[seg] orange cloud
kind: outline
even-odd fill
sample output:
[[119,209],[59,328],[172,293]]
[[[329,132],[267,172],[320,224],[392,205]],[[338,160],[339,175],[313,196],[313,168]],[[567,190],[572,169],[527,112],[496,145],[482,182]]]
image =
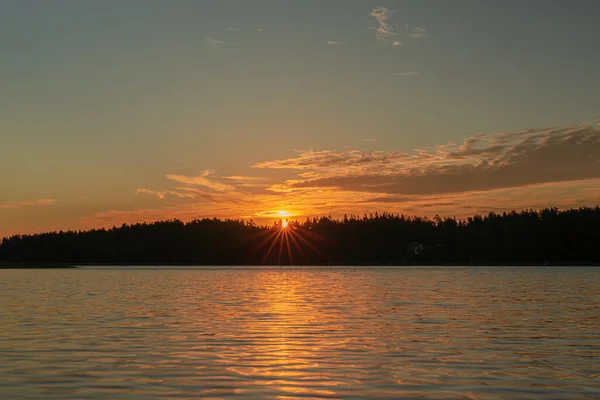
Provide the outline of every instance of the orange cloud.
[[142,188],[138,188],[135,193],[135,195],[144,194],[152,196],[155,196],[162,200],[164,200],[165,199],[167,195],[172,195],[180,198],[184,198],[191,197],[186,194],[187,193],[182,193],[177,191],[169,190],[159,191]]
[[247,176],[241,176],[237,175],[235,176],[227,176],[222,178],[226,179],[231,180],[233,181],[246,183],[249,182],[264,181],[267,179],[263,177]]
[[195,186],[202,186],[215,191],[225,191],[232,190],[234,187],[231,185],[222,183],[208,179],[208,177],[212,175],[212,171],[206,170],[201,175],[193,176],[187,176],[183,175],[169,174],[165,175],[166,178],[174,181],[180,183]]
[[[259,162],[252,166],[257,169],[285,169],[295,174],[295,178],[274,182],[260,177],[237,175],[218,178],[214,172],[208,170],[197,176],[165,175],[179,186],[159,190],[138,189],[138,194],[153,195],[166,200],[163,207],[134,210],[111,210],[88,217],[82,222],[87,226],[103,226],[130,222],[177,218],[184,220],[206,217],[235,218],[252,218],[261,223],[269,223],[280,216],[279,210],[288,211],[293,219],[323,215],[364,214],[379,211],[432,216],[437,214],[462,218],[478,213],[497,212],[526,208],[595,206],[600,203],[600,128],[598,124],[583,124],[570,127],[528,130],[519,132],[477,135],[466,139],[460,144],[450,143],[409,153],[376,151],[372,152],[330,150],[301,152],[292,158]],[[169,194],[187,200],[173,205],[168,199]],[[257,188],[251,192],[244,190],[248,186]]]
[[39,200],[33,201],[18,202],[14,202],[0,203],[0,209],[20,208],[25,207],[48,206],[56,203],[56,200],[52,199],[43,199]]
[[281,217],[279,211],[284,210],[290,213],[290,219],[297,219],[325,215],[340,217],[346,214],[362,215],[366,213],[383,212],[399,213],[432,217],[436,214],[461,218],[492,211],[497,212],[554,206],[563,208],[600,205],[600,178],[567,182],[557,182],[527,185],[518,187],[445,194],[446,195],[392,195],[331,189],[309,189],[288,193],[258,194],[220,193],[212,194],[220,197],[199,198],[188,203],[135,210],[108,210],[83,219],[80,224],[86,228],[108,226],[145,221],[151,221],[175,218],[186,220],[207,217],[254,219],[256,222],[268,224]]
[[600,124],[595,123],[554,129],[529,130],[515,133],[502,133],[487,135],[480,135],[466,139],[460,146],[450,143],[430,149],[418,150],[411,154],[395,152],[362,152],[355,150],[340,152],[333,151],[305,152],[294,158],[270,161],[254,164],[255,168],[290,169],[299,171],[298,177],[274,186],[270,189],[282,192],[288,190],[314,188],[335,188],[345,190],[390,194],[421,195],[463,192],[513,187],[540,183],[570,181],[594,178],[600,178]]

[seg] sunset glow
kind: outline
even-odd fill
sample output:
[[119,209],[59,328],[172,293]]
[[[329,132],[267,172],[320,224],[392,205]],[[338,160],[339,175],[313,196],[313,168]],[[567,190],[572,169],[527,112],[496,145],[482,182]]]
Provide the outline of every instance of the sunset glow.
[[0,398],[133,398],[156,397],[256,399],[345,398],[581,398],[598,394],[597,337],[593,335],[600,299],[600,0],[417,1],[413,0],[181,0],[73,1],[0,0],[0,312],[3,324],[0,364]]
[[[588,2],[566,13],[556,6],[540,19],[537,7],[527,2],[518,6],[502,3],[492,15],[483,7],[464,7],[441,1],[433,12],[420,2],[393,2],[377,7],[367,2],[290,3],[277,7],[261,2],[235,7],[224,1],[183,2],[144,7],[143,15],[131,14],[137,7],[118,7],[109,2],[58,2],[38,12],[22,2],[13,2],[0,13],[10,44],[4,58],[14,61],[0,68],[3,82],[0,101],[7,113],[0,121],[0,131],[8,132],[0,147],[0,236],[56,230],[101,228],[146,221],[204,218],[240,219],[266,225],[285,218],[298,219],[390,212],[431,217],[436,215],[463,218],[478,214],[535,208],[595,206],[600,203],[600,111],[595,94],[600,90],[594,37],[600,29],[591,16],[597,14],[598,2]],[[52,48],[40,46],[52,36]],[[506,33],[505,20],[515,22]]]

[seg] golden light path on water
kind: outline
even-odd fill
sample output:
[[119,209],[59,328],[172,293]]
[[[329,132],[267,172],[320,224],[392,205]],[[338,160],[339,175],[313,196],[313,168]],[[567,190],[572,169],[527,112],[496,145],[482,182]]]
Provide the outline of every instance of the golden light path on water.
[[600,270],[596,268],[349,268],[287,267],[160,269],[99,268],[68,271],[0,271],[0,299],[3,328],[0,332],[0,392],[3,398],[86,399],[242,398],[287,399],[296,398],[352,399],[365,398],[535,399],[544,398],[590,399],[600,397],[597,362],[600,297]]

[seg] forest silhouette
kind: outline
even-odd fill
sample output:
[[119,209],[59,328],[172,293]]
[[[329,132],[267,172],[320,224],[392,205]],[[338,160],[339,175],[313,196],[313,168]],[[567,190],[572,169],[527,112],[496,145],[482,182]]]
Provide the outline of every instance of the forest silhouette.
[[442,265],[585,265],[600,263],[600,207],[560,210],[555,208],[473,216],[466,219],[413,217],[388,213],[359,216],[345,216],[341,219],[326,217],[307,219],[303,222],[293,221],[278,221],[271,225],[258,225],[251,221],[236,220],[198,219],[187,222],[171,220],[84,231],[64,231],[6,237],[0,243],[0,263],[60,263],[80,265],[116,264],[125,265]]

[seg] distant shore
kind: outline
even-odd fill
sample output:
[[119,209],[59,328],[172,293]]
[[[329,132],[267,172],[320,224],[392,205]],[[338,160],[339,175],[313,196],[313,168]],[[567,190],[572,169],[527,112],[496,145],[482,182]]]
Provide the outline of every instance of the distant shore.
[[0,262],[0,269],[75,269],[89,267],[145,267],[224,267],[327,267],[437,267],[531,267],[600,267],[600,263],[583,263],[569,262],[547,263],[481,263],[477,264],[459,263],[426,263],[404,264],[326,264],[328,263],[306,265],[304,264],[295,264],[291,265],[287,264],[278,265],[268,264],[250,264],[238,265],[224,264],[178,263],[87,263],[74,264],[62,263],[38,262]]
[[327,216],[308,218],[304,221],[277,221],[271,225],[258,225],[249,221],[211,218],[196,219],[189,221],[169,220],[82,231],[64,231],[6,237],[0,243],[0,263],[9,263],[12,268],[66,268],[76,266],[110,265],[255,266],[262,265],[347,266],[527,266],[598,266],[600,262],[600,205],[594,208],[584,207],[560,211],[554,208],[505,212],[501,214],[475,215],[466,219],[409,216],[402,214],[377,213],[363,216],[352,215],[337,219]]

